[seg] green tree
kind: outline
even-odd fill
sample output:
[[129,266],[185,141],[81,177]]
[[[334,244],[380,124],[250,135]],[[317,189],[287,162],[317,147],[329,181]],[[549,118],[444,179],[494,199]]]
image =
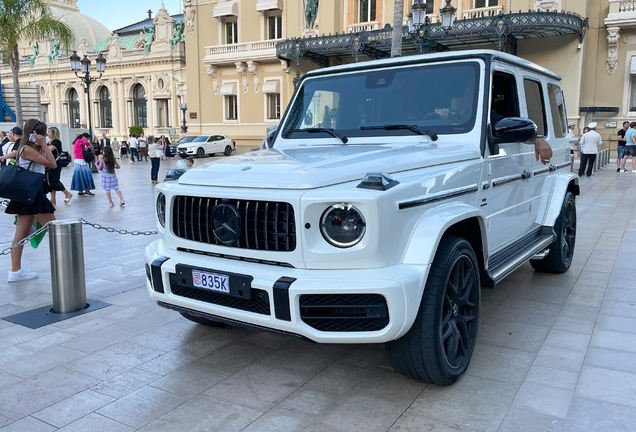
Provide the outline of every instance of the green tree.
[[19,81],[20,57],[18,46],[20,42],[29,41],[38,41],[52,37],[57,38],[65,49],[69,48],[73,41],[73,31],[68,25],[56,18],[45,0],[0,0],[0,55],[7,59],[12,70],[17,124],[22,126],[23,122]]
[[144,133],[143,128],[139,126],[131,126],[129,129],[129,134],[132,134],[135,138],[139,138],[142,133]]

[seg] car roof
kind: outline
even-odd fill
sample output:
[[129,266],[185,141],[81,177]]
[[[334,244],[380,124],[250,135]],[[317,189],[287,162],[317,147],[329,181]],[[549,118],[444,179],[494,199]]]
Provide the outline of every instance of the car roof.
[[488,58],[491,60],[498,60],[512,65],[521,67],[549,77],[550,78],[560,81],[562,77],[539,65],[514,55],[492,50],[463,50],[461,51],[454,51],[416,55],[369,61],[336,66],[314,70],[307,73],[304,77],[318,76],[333,73],[370,69],[411,64],[426,63],[448,60],[455,60],[481,58]]

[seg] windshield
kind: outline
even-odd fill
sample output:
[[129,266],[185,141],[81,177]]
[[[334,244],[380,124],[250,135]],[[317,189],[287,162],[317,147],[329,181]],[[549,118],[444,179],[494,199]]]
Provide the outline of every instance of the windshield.
[[180,144],[183,143],[188,143],[193,141],[194,139],[194,137],[185,137],[181,139],[180,139],[178,143]]
[[195,138],[192,142],[206,142],[209,137],[209,136],[205,135],[207,136],[199,136]]
[[409,125],[439,134],[455,134],[469,132],[474,126],[478,96],[479,66],[478,62],[459,62],[433,65],[412,66],[365,71],[307,79],[299,90],[291,108],[282,133],[283,138],[323,139],[331,135],[314,130],[308,133],[303,130],[315,128],[332,129],[348,137],[413,135],[414,131],[405,128],[371,130],[369,126]]

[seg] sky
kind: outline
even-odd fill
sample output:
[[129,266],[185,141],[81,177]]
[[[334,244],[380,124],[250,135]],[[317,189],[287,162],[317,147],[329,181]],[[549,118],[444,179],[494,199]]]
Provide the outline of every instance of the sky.
[[[147,18],[149,9],[153,11],[153,18],[162,5],[162,0],[78,0],[77,5],[82,13],[100,22],[111,31],[143,20]],[[164,0],[164,5],[170,15],[180,14],[181,0]]]

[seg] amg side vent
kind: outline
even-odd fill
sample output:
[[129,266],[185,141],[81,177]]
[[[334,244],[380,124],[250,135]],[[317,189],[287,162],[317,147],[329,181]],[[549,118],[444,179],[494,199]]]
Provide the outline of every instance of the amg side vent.
[[327,332],[358,332],[377,331],[386,327],[389,323],[389,317],[386,299],[380,294],[338,294],[316,295],[300,295],[300,313],[302,321],[316,330]]

